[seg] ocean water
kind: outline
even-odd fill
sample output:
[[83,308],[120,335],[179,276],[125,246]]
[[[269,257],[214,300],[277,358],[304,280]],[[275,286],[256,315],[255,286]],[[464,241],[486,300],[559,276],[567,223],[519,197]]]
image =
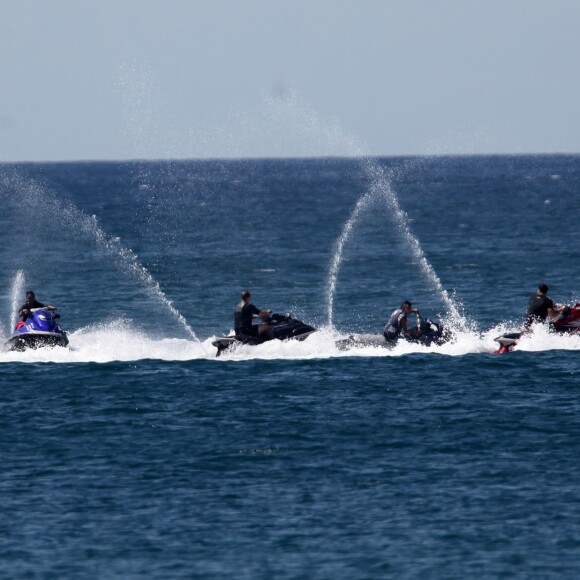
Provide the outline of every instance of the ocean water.
[[[11,578],[352,578],[578,577],[580,573],[580,336],[555,336],[540,326],[511,354],[496,356],[494,337],[521,324],[528,298],[542,281],[550,285],[552,299],[564,303],[580,302],[579,198],[580,156],[494,156],[478,157],[0,164],[0,335],[7,337],[27,288],[34,289],[39,300],[57,305],[72,348],[0,354],[1,472],[0,577]],[[216,360],[211,338],[231,331],[233,309],[243,288],[251,289],[255,305],[291,314],[321,329],[303,342],[275,342],[239,349]],[[393,351],[370,347],[339,351],[334,340],[352,333],[380,333],[389,314],[406,298],[427,315],[441,320],[455,333],[452,343],[432,348],[400,343]]]

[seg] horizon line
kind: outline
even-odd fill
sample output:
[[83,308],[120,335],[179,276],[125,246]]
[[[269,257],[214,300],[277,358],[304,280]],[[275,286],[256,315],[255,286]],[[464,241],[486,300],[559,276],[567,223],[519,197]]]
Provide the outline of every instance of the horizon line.
[[366,159],[398,159],[421,158],[427,159],[434,158],[463,158],[486,157],[522,157],[579,156],[580,152],[499,152],[495,153],[445,153],[423,154],[385,154],[379,155],[363,154],[355,155],[304,155],[275,156],[205,157],[189,157],[113,158],[93,158],[28,160],[0,160],[0,165],[45,164],[90,163],[138,163],[145,162],[150,163],[173,162],[221,162],[228,161],[235,162],[258,161],[294,160],[298,161],[343,159],[347,160]]

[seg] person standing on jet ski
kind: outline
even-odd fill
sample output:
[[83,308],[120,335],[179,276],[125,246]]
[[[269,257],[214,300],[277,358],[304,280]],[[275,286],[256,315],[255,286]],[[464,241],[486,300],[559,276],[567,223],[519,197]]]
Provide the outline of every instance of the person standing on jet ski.
[[[269,333],[270,328],[266,325],[253,325],[254,318],[266,319],[272,312],[272,310],[261,310],[251,303],[251,293],[245,289],[241,295],[241,302],[234,308],[234,326],[236,338],[244,342],[257,342],[261,339],[266,339],[270,338]],[[259,327],[264,326],[264,328]]]
[[411,336],[407,326],[407,315],[413,312],[417,314],[420,312],[416,309],[412,309],[412,305],[410,301],[403,302],[400,308],[394,310],[385,326],[383,334],[387,343],[392,344],[396,343],[401,335],[404,337]]
[[56,307],[51,305],[47,306],[36,300],[35,293],[30,290],[26,292],[26,303],[24,303],[19,311],[18,316],[22,317],[22,322],[25,322],[31,314],[31,309],[40,308],[45,308],[48,310],[56,310]]
[[552,300],[547,295],[549,288],[546,284],[540,284],[537,289],[537,293],[530,297],[526,318],[521,332],[529,332],[531,325],[535,322],[545,322],[547,318],[550,321],[556,318],[563,308],[556,306]]

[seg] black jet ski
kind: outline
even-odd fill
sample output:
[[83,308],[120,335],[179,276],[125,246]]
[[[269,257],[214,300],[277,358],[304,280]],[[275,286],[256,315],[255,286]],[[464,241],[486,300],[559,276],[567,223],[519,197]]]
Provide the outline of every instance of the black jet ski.
[[[558,333],[580,333],[580,302],[574,305],[565,307],[555,320],[548,322],[551,331]],[[495,354],[501,354],[511,352],[518,343],[522,336],[522,332],[510,332],[502,335],[494,339],[500,345]]]
[[[452,337],[451,332],[440,323],[428,318],[423,318],[417,313],[416,326],[410,330],[406,335],[401,335],[400,340],[412,343],[421,344],[425,346],[440,345],[449,341]],[[388,342],[383,335],[367,334],[353,334],[346,338],[336,341],[336,346],[341,350],[348,350],[358,347],[376,347],[393,348],[397,342]]]
[[262,330],[267,330],[267,332],[260,332],[258,336],[238,338],[233,334],[216,339],[212,341],[212,345],[217,348],[217,352],[216,356],[220,356],[224,351],[242,344],[255,345],[275,339],[280,340],[294,339],[299,340],[303,340],[317,330],[315,328],[301,321],[295,319],[289,314],[284,315],[272,313],[260,326]]
[[51,347],[55,346],[66,347],[69,342],[66,332],[61,328],[57,322],[60,315],[51,310],[44,308],[37,308],[29,310],[31,313],[25,322],[18,323],[13,333],[4,345],[7,350],[18,351],[23,351],[27,349],[34,349],[42,347]]

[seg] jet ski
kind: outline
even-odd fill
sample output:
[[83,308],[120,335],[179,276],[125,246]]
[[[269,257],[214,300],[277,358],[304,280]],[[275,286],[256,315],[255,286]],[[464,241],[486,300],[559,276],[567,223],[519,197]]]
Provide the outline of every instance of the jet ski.
[[[548,323],[551,331],[559,333],[580,333],[580,302],[572,306],[566,306],[560,313],[557,318]],[[502,335],[494,339],[500,345],[495,354],[501,354],[513,351],[518,342],[521,338],[522,332],[510,332]]]
[[[416,326],[410,330],[406,335],[401,335],[400,339],[412,343],[421,344],[425,346],[440,345],[445,343],[452,339],[452,333],[440,323],[429,318],[423,318],[417,313]],[[397,342],[387,342],[383,335],[367,334],[352,334],[348,338],[340,339],[335,343],[339,350],[348,350],[358,347],[374,347],[393,348]]]
[[217,356],[219,357],[224,351],[242,344],[255,345],[275,339],[280,340],[294,339],[299,340],[303,340],[317,330],[315,328],[301,321],[295,319],[289,314],[284,315],[273,313],[259,326],[266,332],[262,332],[257,336],[239,338],[234,334],[215,339],[211,344],[217,348]]
[[43,308],[30,309],[31,314],[25,322],[18,323],[13,333],[5,343],[5,349],[15,351],[23,351],[27,349],[34,349],[47,346],[51,347],[55,346],[66,347],[69,342],[66,332],[61,328],[57,322],[60,315],[51,310]]

